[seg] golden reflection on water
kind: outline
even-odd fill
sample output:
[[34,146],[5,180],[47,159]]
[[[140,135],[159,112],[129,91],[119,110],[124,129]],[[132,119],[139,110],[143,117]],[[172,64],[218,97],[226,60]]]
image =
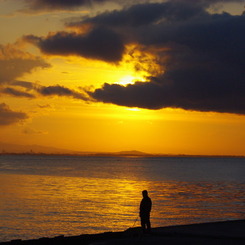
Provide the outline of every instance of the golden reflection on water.
[[149,188],[149,183],[137,183],[137,181],[133,181],[122,179],[107,179],[75,177],[26,175],[2,174],[0,179],[1,191],[0,197],[1,199],[1,216],[5,218],[5,227],[14,227],[15,230],[22,229],[22,238],[33,229],[32,233],[33,237],[38,237],[45,230],[46,236],[50,236],[62,234],[76,234],[98,232],[109,230],[123,230],[129,228],[135,218],[138,214],[138,206],[141,199],[141,188]]
[[[135,220],[138,216],[138,210],[141,199],[141,191],[145,189],[149,190],[149,194],[153,201],[152,220],[153,226],[158,226],[188,223],[198,222],[202,217],[202,220],[208,219],[222,219],[227,211],[226,217],[235,217],[239,218],[239,212],[236,213],[237,208],[242,209],[242,204],[234,205],[231,198],[241,195],[237,189],[237,193],[231,193],[220,190],[218,186],[205,183],[203,184],[186,184],[186,182],[140,181],[135,178],[131,179],[96,178],[53,176],[1,174],[0,183],[1,188],[0,197],[1,216],[4,221],[3,225],[6,229],[5,236],[24,239],[36,238],[42,236],[53,236],[62,234],[69,235],[75,235],[83,233],[90,233],[106,231],[113,231],[124,230],[133,226]],[[135,226],[140,226],[138,221]],[[233,208],[234,212],[228,209]],[[227,201],[227,205],[223,204]]]

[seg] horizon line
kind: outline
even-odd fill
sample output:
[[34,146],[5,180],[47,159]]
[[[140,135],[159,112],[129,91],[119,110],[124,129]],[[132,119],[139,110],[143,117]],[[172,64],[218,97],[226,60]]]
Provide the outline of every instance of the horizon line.
[[5,151],[7,152],[1,152],[0,155],[41,155],[46,155],[75,156],[81,156],[102,157],[143,157],[141,158],[150,157],[220,157],[241,158],[245,158],[245,155],[233,155],[213,154],[185,154],[179,153],[181,154],[161,153],[147,153],[138,151],[138,154],[136,153],[130,153],[130,151],[110,152],[79,152],[75,153],[61,152],[52,152],[48,153],[42,152],[33,152],[35,151],[27,152],[9,152]]

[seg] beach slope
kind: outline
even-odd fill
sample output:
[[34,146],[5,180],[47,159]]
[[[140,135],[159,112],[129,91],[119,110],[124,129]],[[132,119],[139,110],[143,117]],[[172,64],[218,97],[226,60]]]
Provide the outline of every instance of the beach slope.
[[83,234],[85,235],[66,237],[62,236],[51,238],[43,238],[32,240],[16,240],[0,243],[2,245],[61,245],[65,244],[74,245],[114,245],[112,244],[120,245],[127,244],[125,245],[138,244],[148,245],[152,244],[156,245],[165,244],[175,245],[176,244],[200,245],[207,244],[211,245],[215,244],[230,245],[245,245],[245,220],[236,220],[234,221],[227,221],[208,223],[184,225],[153,228],[151,234],[142,235],[140,227],[131,228],[123,232],[109,232],[97,234]]

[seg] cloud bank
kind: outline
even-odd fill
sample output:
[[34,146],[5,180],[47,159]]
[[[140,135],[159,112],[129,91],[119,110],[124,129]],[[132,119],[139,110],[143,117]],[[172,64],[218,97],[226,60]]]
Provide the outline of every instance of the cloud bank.
[[[74,9],[80,7],[87,6],[92,7],[94,3],[95,4],[102,4],[106,2],[111,3],[116,3],[122,6],[129,6],[138,4],[143,3],[148,3],[155,2],[151,0],[97,0],[36,0],[28,1],[30,0],[25,0],[26,3],[29,8],[29,9],[34,10],[46,9],[51,11],[63,9]],[[179,2],[179,3],[188,1],[191,4],[197,4],[195,3],[201,4],[204,6],[208,6],[208,5],[217,3],[234,2],[243,2],[243,0],[170,0],[173,2]],[[162,2],[166,2],[166,0],[162,0]],[[159,0],[154,1],[156,2],[160,2]]]
[[64,32],[58,32],[46,38],[39,38],[31,35],[23,37],[25,41],[30,42],[38,46],[43,53],[55,55],[75,55],[84,57],[92,59],[102,60],[108,62],[116,62],[122,59],[122,55],[124,51],[124,46],[120,36],[116,33],[108,29],[98,27],[85,34],[81,34]]
[[158,64],[163,72],[157,75],[153,74],[149,77],[147,82],[138,81],[134,84],[123,86],[116,84],[105,84],[100,88],[93,91],[86,91],[91,99],[101,102],[131,107],[138,107],[150,109],[159,109],[168,107],[175,108],[182,108],[188,110],[223,112],[245,114],[245,71],[245,51],[244,47],[245,39],[245,15],[235,16],[227,13],[213,14],[206,10],[211,4],[218,1],[193,1],[184,0],[180,1],[171,1],[160,3],[151,3],[137,4],[127,8],[110,12],[106,12],[93,17],[84,18],[80,21],[67,24],[71,26],[82,29],[84,25],[90,26],[89,32],[81,34],[68,32],[60,32],[51,34],[46,37],[26,36],[25,39],[39,47],[41,51],[48,54],[71,55],[79,55],[83,57],[117,63],[121,61],[126,50],[126,45],[136,44],[156,56]]
[[[110,85],[106,84],[101,88],[89,93],[92,98],[105,103],[111,103],[124,106],[145,108],[150,109],[159,109],[167,107],[178,108],[189,110],[223,112],[245,114],[245,51],[244,47],[245,39],[245,33],[241,30],[245,30],[245,16],[232,16],[226,13],[220,14],[210,14],[203,8],[199,5],[192,5],[186,4],[183,8],[183,1],[181,4],[168,2],[164,4],[152,4],[150,8],[149,4],[139,6],[135,6],[125,11],[109,13],[98,16],[86,21],[91,21],[94,25],[103,23],[107,26],[121,31],[123,37],[129,38],[129,42],[136,42],[146,47],[155,47],[158,58],[164,73],[156,77],[149,78],[147,83],[139,82],[125,87],[115,84]],[[152,11],[148,12],[148,16],[147,20],[140,21],[140,16],[147,12],[152,7]],[[126,16],[134,16],[127,21],[120,21]]]

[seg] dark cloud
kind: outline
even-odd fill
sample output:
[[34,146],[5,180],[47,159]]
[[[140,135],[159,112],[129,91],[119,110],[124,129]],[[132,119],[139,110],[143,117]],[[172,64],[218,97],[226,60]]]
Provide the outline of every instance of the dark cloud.
[[[151,74],[146,83],[139,82],[125,87],[117,84],[104,84],[104,86],[93,91],[86,91],[93,100],[125,106],[158,109],[168,107],[190,110],[224,112],[245,114],[245,103],[244,99],[245,89],[244,83],[245,79],[245,51],[244,47],[245,39],[245,15],[235,16],[227,13],[215,14],[207,12],[207,8],[221,1],[201,0],[174,0],[160,3],[147,3],[134,5],[120,10],[98,14],[97,16],[84,18],[79,22],[67,24],[83,30],[84,25],[90,27],[89,32],[81,34],[68,32],[59,32],[43,38],[32,36],[25,36],[26,40],[38,46],[42,52],[49,54],[68,55],[77,55],[92,59],[102,60],[106,62],[120,62],[128,44],[137,44],[141,49],[152,53],[156,58],[157,64],[162,72]],[[70,91],[63,91],[64,95],[69,96]],[[227,0],[221,3],[232,2]],[[143,66],[152,66],[147,63]]]
[[59,9],[75,8],[77,7],[86,5],[89,6],[94,2],[101,3],[105,1],[103,0],[33,0],[30,2],[29,0],[25,1],[29,4],[30,4],[30,8],[34,10],[41,9],[48,9],[52,10]]
[[[189,110],[223,112],[245,114],[245,51],[244,47],[245,39],[245,16],[233,16],[227,13],[217,14],[211,14],[205,11],[202,4],[193,5],[186,1],[178,2],[179,1],[160,4],[148,4],[140,6],[135,6],[129,9],[118,12],[106,13],[91,19],[85,20],[86,23],[90,21],[94,26],[103,24],[117,30],[131,42],[138,43],[146,48],[154,47],[157,51],[155,53],[164,72],[163,74],[149,78],[147,83],[140,82],[125,87],[117,84],[106,84],[101,88],[88,92],[93,99],[107,103],[111,103],[124,106],[157,109],[168,107],[177,108],[181,108]],[[147,11],[147,7],[154,9],[158,5],[158,11],[156,11],[156,19],[153,15],[146,21],[144,20],[140,21],[140,14],[135,9],[139,10],[143,15]],[[129,12],[134,14],[135,18],[131,18],[126,22],[115,21],[116,17],[120,16],[119,20],[128,15]],[[131,26],[130,21],[135,24]],[[126,29],[123,28],[127,25]]]
[[46,11],[73,10],[77,10],[77,9],[82,7],[83,8],[92,9],[95,5],[96,7],[98,6],[108,2],[109,4],[114,3],[118,6],[129,6],[140,3],[145,2],[147,2],[147,0],[35,0],[29,1],[31,0],[25,0],[27,7],[29,11],[41,11],[45,10]]
[[102,60],[108,62],[116,62],[121,60],[124,50],[124,46],[122,40],[119,35],[111,30],[104,28],[99,27],[94,29],[88,33],[84,34],[80,34],[64,32],[59,32],[46,38],[40,38],[33,36],[26,36],[24,39],[35,44],[40,48],[42,52],[49,54],[64,55],[74,55],[86,57],[86,58]]
[[[30,9],[34,10],[47,9],[51,11],[55,10],[64,9],[74,9],[81,6],[87,6],[91,7],[94,3],[99,4],[107,2],[112,3],[116,3],[122,6],[129,6],[141,3],[146,3],[153,2],[150,0],[98,0],[36,0],[28,1],[30,0],[25,0],[27,4],[28,4]],[[243,0],[187,0],[190,4],[194,4],[198,3],[204,5],[202,6],[207,6],[218,2],[222,3],[229,2],[243,2]],[[171,0],[171,2],[175,2],[174,3],[178,2],[180,3],[184,1],[182,0]],[[162,0],[163,3],[166,0]]]
[[50,86],[44,87],[46,86],[39,86],[41,87],[37,89],[38,93],[39,93],[44,96],[66,96],[76,98],[74,99],[88,100],[87,96],[81,93],[79,93],[75,91],[65,87],[58,85],[54,85],[56,86]]
[[[141,0],[142,1],[128,1],[124,8],[120,10],[115,10],[111,12],[107,11],[93,17],[82,18],[80,22],[75,22],[67,23],[67,26],[80,26],[86,23],[92,23],[96,25],[115,26],[130,26],[137,27],[142,25],[146,25],[154,22],[167,20],[174,21],[179,20],[179,21],[183,20],[197,16],[203,15],[207,15],[206,8],[216,4],[216,3],[237,2],[244,2],[244,0],[177,0],[165,1],[167,0],[153,2]],[[116,2],[120,2],[121,3],[126,1],[113,0]]]
[[5,126],[17,123],[24,120],[28,118],[27,114],[26,114],[22,112],[16,112],[11,110],[5,103],[1,103],[0,106],[0,126]]
[[35,96],[34,95],[23,91],[17,90],[13,88],[9,87],[8,87],[6,88],[5,88],[0,91],[1,93],[10,95],[16,97],[22,97],[31,98],[35,98]]
[[166,3],[155,3],[149,4],[149,3],[134,5],[128,8],[121,10],[117,10],[110,12],[106,12],[101,14],[94,17],[84,19],[80,22],[69,23],[68,26],[78,26],[82,25],[86,23],[102,25],[113,27],[124,27],[122,26],[135,27],[144,26],[158,21],[171,20],[184,20],[191,17],[202,14],[207,14],[199,2],[194,2],[190,5],[183,2],[178,3],[179,8],[176,8],[176,3],[172,2],[168,2]]
[[[138,82],[132,85],[127,85],[126,87],[116,84],[104,84],[104,86],[92,92],[87,93],[94,99],[106,103],[112,103],[118,105],[130,107],[136,107],[150,109],[158,109],[170,107],[173,108],[180,108],[188,110],[224,112],[241,114],[245,114],[245,108],[244,87],[241,82],[238,86],[230,84],[230,77],[224,80],[224,86],[216,84],[215,77],[207,77],[211,75],[203,76],[203,83],[196,82],[196,85],[190,84],[186,82],[182,82],[181,74],[180,73],[175,82],[171,84],[163,78],[159,81],[152,80],[149,82]],[[189,77],[194,84],[196,77],[200,82],[200,75],[190,73]],[[186,70],[183,75],[187,78]],[[207,83],[205,79],[211,79]]]

